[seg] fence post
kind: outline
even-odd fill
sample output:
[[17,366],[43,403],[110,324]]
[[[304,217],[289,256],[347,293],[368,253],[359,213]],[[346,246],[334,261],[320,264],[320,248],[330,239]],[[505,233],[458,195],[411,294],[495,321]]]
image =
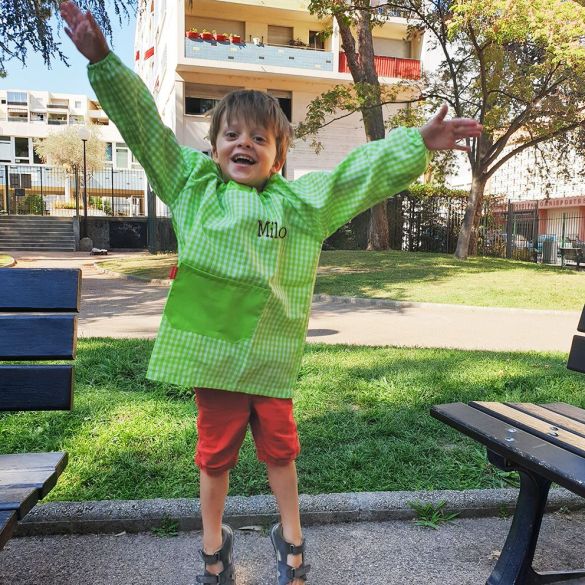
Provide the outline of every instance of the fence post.
[[157,229],[156,206],[156,197],[149,183],[147,185],[147,247],[150,253],[155,253],[159,251],[159,245]]
[[511,260],[513,249],[513,240],[512,242],[513,234],[513,205],[509,200],[508,205],[507,221],[506,228],[506,258]]
[[533,259],[536,264],[538,261],[538,251],[539,223],[538,206],[538,202],[535,202],[533,222]]
[[9,183],[9,170],[8,165],[5,165],[5,195],[6,211],[9,216],[10,214],[10,204]]

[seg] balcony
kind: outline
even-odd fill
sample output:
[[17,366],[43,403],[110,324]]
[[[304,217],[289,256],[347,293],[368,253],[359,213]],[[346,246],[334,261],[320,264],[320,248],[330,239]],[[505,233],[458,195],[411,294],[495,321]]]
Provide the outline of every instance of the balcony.
[[[394,57],[378,56],[374,56],[376,71],[380,77],[385,77],[407,79],[421,79],[421,66],[419,60]],[[341,52],[339,56],[339,72],[346,73],[350,72],[345,53]]]
[[315,49],[263,44],[243,43],[234,44],[229,42],[207,41],[185,38],[185,54],[186,58],[220,61],[226,63],[240,63],[307,69],[312,70],[333,72],[333,53]]

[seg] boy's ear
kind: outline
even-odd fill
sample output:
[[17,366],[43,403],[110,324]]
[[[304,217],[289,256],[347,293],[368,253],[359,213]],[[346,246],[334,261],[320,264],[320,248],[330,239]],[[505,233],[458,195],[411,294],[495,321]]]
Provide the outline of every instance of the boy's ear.
[[285,161],[284,160],[280,161],[277,159],[276,159],[271,169],[272,174],[273,173],[277,173],[281,170],[283,166]]
[[214,147],[212,147],[211,152],[212,158],[216,163],[217,161],[217,149]]

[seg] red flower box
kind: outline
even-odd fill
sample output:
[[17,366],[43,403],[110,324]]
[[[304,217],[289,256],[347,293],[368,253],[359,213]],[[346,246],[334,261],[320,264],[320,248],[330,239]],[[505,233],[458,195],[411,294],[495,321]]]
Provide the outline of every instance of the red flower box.
[[241,42],[241,37],[238,35],[232,35],[231,38],[231,42],[235,44],[240,44]]
[[201,38],[204,40],[208,41],[213,40],[213,36],[212,33],[208,32],[204,32],[202,33],[201,34]]
[[186,34],[187,37],[192,40],[200,38],[200,36],[201,36],[199,32],[189,31]]
[[215,36],[215,40],[219,42],[224,42],[228,39],[227,35],[223,34],[216,34]]

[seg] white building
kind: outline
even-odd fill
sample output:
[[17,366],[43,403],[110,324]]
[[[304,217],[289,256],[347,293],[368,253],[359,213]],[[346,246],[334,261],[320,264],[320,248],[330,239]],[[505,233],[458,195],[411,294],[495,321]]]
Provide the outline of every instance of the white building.
[[132,157],[118,130],[101,108],[98,101],[84,95],[20,90],[8,90],[0,89],[0,165],[11,164],[37,165],[42,163],[33,148],[33,139],[45,137],[67,125],[99,125],[101,139],[107,144],[106,150],[108,163],[116,169],[137,169],[141,168]]
[[[264,90],[277,97],[293,125],[304,120],[308,104],[323,92],[338,84],[351,84],[338,30],[333,26],[333,35],[323,41],[319,33],[331,23],[320,21],[307,11],[307,0],[198,0],[191,5],[187,0],[148,0],[137,20],[135,47],[135,68],[153,94],[165,123],[174,130],[180,143],[209,153],[207,112],[229,91],[239,88]],[[361,116],[357,114],[337,121],[323,129],[319,137],[324,149],[317,156],[308,141],[296,140],[283,171],[287,178],[294,179],[311,170],[333,168],[355,147],[366,141]],[[420,56],[422,44],[420,38],[407,39],[407,20],[397,15],[389,18],[383,26],[373,30],[376,63],[383,85],[420,79]],[[202,39],[203,30],[237,36],[231,40]],[[197,28],[196,38],[186,38],[186,32]],[[385,107],[387,115],[401,106]]]

